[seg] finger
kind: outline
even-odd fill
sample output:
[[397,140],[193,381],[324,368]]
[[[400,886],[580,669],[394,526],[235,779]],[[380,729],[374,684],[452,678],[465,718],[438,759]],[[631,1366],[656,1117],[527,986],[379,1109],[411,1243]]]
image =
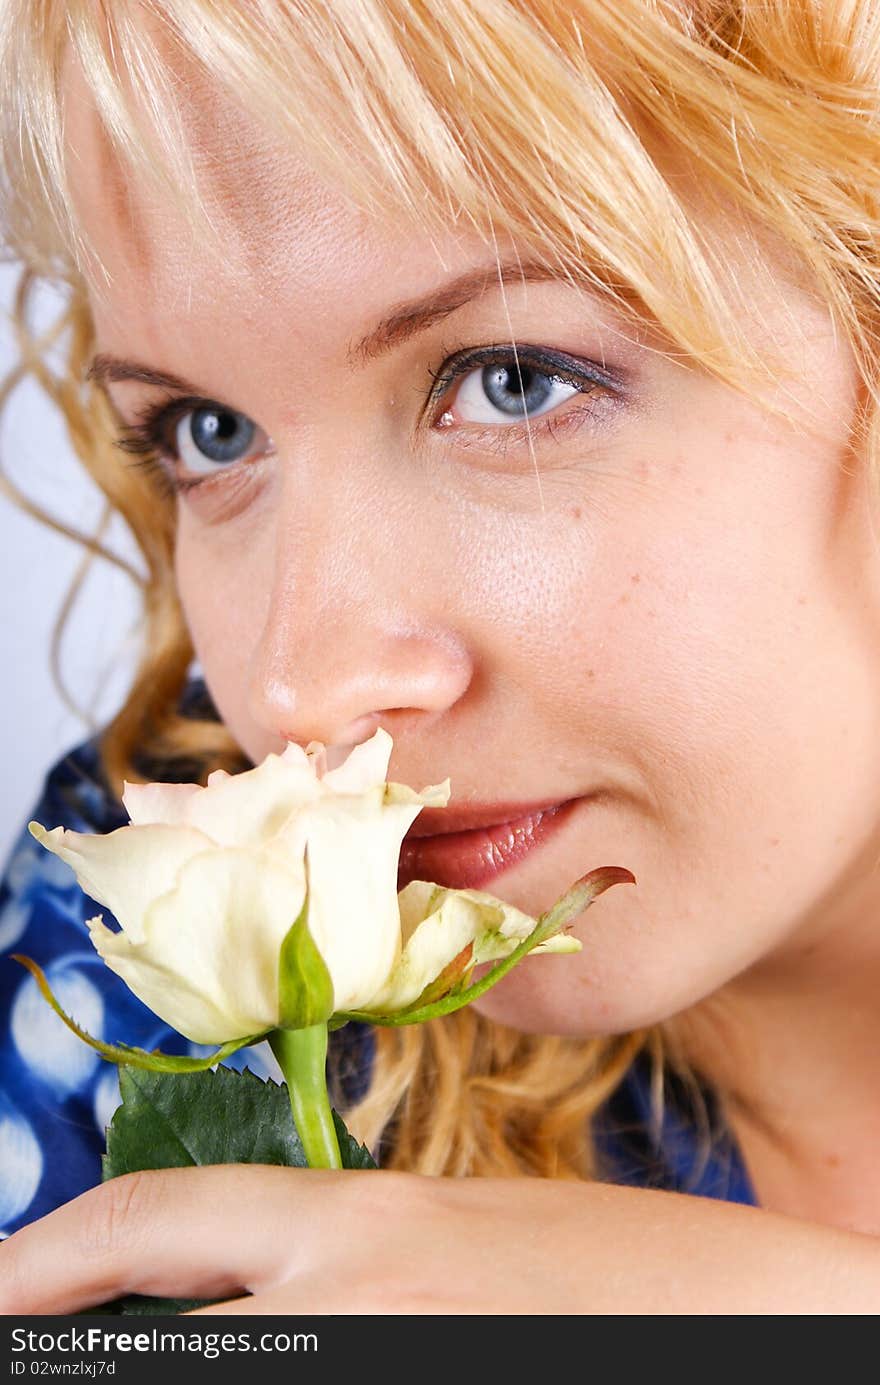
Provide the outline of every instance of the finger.
[[304,1170],[265,1166],[228,1165],[153,1171],[125,1175],[98,1186],[10,1236],[0,1248],[0,1314],[68,1313],[130,1293],[174,1297],[217,1299],[273,1287],[305,1267],[326,1236],[329,1245],[339,1238],[339,1219],[330,1211],[352,1179],[360,1181],[363,1172]]

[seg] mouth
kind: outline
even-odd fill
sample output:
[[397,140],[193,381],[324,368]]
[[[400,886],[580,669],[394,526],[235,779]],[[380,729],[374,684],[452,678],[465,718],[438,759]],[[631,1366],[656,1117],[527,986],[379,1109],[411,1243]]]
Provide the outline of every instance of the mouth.
[[489,805],[460,810],[443,817],[445,810],[423,810],[403,839],[398,866],[398,891],[415,879],[430,881],[448,888],[480,888],[547,842],[566,822],[582,798],[536,805]]

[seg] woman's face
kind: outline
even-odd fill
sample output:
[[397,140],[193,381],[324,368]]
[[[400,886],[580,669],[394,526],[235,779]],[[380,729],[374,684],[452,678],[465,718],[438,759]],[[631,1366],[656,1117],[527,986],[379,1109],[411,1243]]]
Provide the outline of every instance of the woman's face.
[[[867,914],[874,896],[880,774],[880,582],[862,464],[847,448],[858,384],[851,356],[821,310],[781,279],[753,291],[755,342],[770,329],[799,376],[788,397],[796,426],[776,421],[711,377],[666,360],[593,298],[558,281],[498,281],[491,252],[464,233],[432,243],[415,227],[371,221],[294,159],[235,157],[232,128],[214,128],[230,244],[222,266],[199,250],[174,214],[137,194],[126,211],[75,78],[68,75],[78,210],[114,280],[91,286],[98,350],[193,382],[165,435],[177,448],[176,474],[202,484],[178,496],[177,580],[195,648],[220,714],[254,763],[293,740],[320,740],[343,751],[382,726],[394,737],[389,777],[418,788],[450,777],[451,805],[575,802],[548,839],[480,886],[535,914],[580,876],[599,865],[627,866],[638,884],[614,886],[579,918],[580,955],[529,961],[482,1001],[485,1012],[516,1027],[579,1034],[628,1030],[678,1012],[743,975],[802,965]],[[127,424],[169,391],[121,377],[106,386]],[[424,314],[409,306],[477,270],[486,277],[452,310]],[[522,426],[511,339],[518,344],[532,440]],[[460,370],[426,407],[433,379]],[[737,267],[748,300],[753,271]],[[502,344],[490,367],[477,354]],[[604,366],[605,384],[586,383]]]

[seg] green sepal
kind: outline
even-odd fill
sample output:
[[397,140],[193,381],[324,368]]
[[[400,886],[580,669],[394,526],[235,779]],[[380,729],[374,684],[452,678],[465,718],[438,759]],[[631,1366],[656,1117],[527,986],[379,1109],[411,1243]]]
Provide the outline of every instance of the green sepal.
[[610,887],[619,883],[636,883],[636,877],[625,867],[607,866],[594,869],[582,877],[541,916],[538,922],[539,936],[533,946],[561,932],[576,918],[601,894]]
[[424,989],[420,995],[406,1009],[410,1011],[425,1007],[449,996],[461,994],[465,988],[469,977],[473,970],[472,960],[474,948],[474,944],[472,939]]
[[115,1045],[96,1039],[76,1023],[62,1008],[54,995],[43,971],[35,961],[21,954],[11,954],[12,958],[24,966],[34,978],[43,997],[62,1021],[71,1031],[108,1061],[158,1072],[196,1072],[208,1069],[245,1046],[260,1042],[270,1031],[229,1042],[223,1045],[212,1054],[202,1058],[165,1054],[158,1050],[150,1051],[122,1044]]
[[506,975],[520,960],[541,943],[560,932],[606,889],[617,883],[637,883],[634,875],[623,867],[601,867],[593,870],[579,880],[545,913],[540,916],[534,929],[507,957],[497,962],[476,983],[462,988],[459,981],[443,999],[424,1003],[424,997],[432,991],[434,982],[410,1005],[391,1015],[372,1014],[364,1011],[338,1012],[333,1018],[334,1025],[350,1021],[393,1027],[422,1022],[455,1012],[486,992]]
[[279,957],[279,1015],[278,1028],[290,1030],[305,1029],[325,1024],[333,1012],[334,990],[330,973],[308,927],[310,886],[307,843],[304,854],[305,894],[301,911],[282,942]]

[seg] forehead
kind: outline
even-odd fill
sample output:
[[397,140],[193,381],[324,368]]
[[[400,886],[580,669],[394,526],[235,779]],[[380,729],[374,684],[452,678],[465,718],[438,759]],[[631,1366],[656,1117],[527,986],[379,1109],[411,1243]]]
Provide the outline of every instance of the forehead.
[[[297,349],[338,361],[340,348],[399,305],[476,266],[487,270],[497,258],[515,263],[522,247],[500,230],[494,245],[471,230],[461,231],[452,223],[434,236],[393,211],[380,219],[361,210],[341,187],[323,179],[302,151],[280,144],[195,63],[178,49],[168,57],[188,146],[200,178],[200,187],[224,248],[220,257],[198,241],[176,207],[122,163],[103,129],[90,87],[74,54],[68,48],[62,70],[66,149],[74,214],[100,260],[84,266],[100,350],[138,357],[187,376],[195,359],[205,362],[198,379],[219,397],[252,357],[253,387],[269,390],[272,367],[283,380]],[[710,196],[708,184],[668,149],[655,151],[665,172],[675,174],[675,193],[707,231],[746,318],[762,338],[777,335],[776,316],[781,315],[783,336],[792,331],[779,270],[791,268],[785,248],[769,240],[755,253],[761,232]],[[620,322],[604,300],[585,287],[580,298],[586,321],[618,331]],[[637,330],[663,352],[668,344],[665,330],[648,314]],[[529,290],[517,288],[517,304],[527,306]]]
[[85,267],[96,318],[108,325],[122,310],[128,315],[137,302],[190,313],[206,300],[245,303],[256,316],[262,309],[317,312],[329,300],[344,302],[355,293],[365,312],[387,306],[390,297],[405,297],[459,270],[490,261],[483,239],[451,230],[440,239],[391,216],[378,221],[359,208],[341,188],[330,184],[296,151],[273,142],[254,121],[197,73],[186,72],[185,129],[212,218],[220,231],[224,253],[218,259],[199,243],[177,210],[121,162],[105,133],[79,61],[68,51],[62,74],[65,109],[65,141],[74,211],[107,275],[91,260]]

